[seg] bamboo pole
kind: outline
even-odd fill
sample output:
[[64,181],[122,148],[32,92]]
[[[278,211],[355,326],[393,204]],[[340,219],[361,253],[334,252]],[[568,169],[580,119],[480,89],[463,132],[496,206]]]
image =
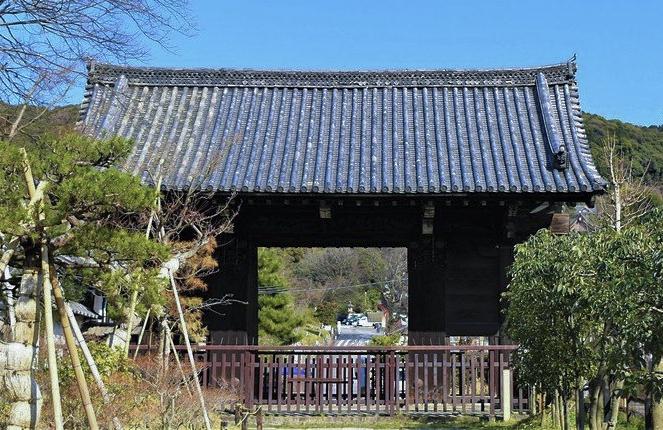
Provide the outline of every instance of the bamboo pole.
[[[92,375],[102,395],[105,404],[110,404],[110,396],[102,379],[97,366],[84,338],[70,306],[65,302],[65,309],[76,340],[90,369]],[[112,417],[113,424],[116,430],[122,430],[122,427],[121,423],[117,417]]]
[[52,296],[50,278],[49,256],[48,247],[46,240],[42,238],[41,252],[42,290],[43,295],[44,313],[45,330],[49,372],[53,411],[54,415],[54,425],[57,430],[61,430],[64,428],[63,421],[60,391],[54,337],[52,306]]
[[197,368],[189,339],[187,327],[177,289],[176,283],[172,272],[170,268],[168,268],[168,273],[174,296],[180,322],[180,325],[185,342],[190,363],[194,376],[193,380],[201,406],[206,429],[211,430],[211,425],[199,380],[198,379]]
[[63,293],[53,267],[51,266],[50,274],[51,282],[60,319],[64,334],[65,339],[72,363],[81,397],[89,425],[91,430],[98,430],[98,426],[96,416],[92,405],[89,391],[81,365],[71,327],[69,323],[66,311],[66,306]]
[[[50,384],[52,401],[54,423],[56,430],[61,430],[64,428],[63,421],[62,410],[54,336],[52,308],[52,300],[50,276],[48,241],[42,236],[40,247],[40,266],[42,278],[41,282],[44,311],[44,321]],[[23,159],[24,176],[30,199],[30,209],[31,213],[35,207],[39,208],[39,220],[43,221],[45,217],[42,209],[43,199],[43,194],[37,192],[35,186],[30,163],[24,148],[21,148]],[[11,257],[10,253],[7,263]]]
[[133,357],[134,361],[137,357],[142,340],[144,335],[149,318],[151,310],[151,307],[147,312],[143,323],[142,328],[137,341],[136,347],[134,351]]
[[128,358],[129,354],[129,350],[132,332],[134,327],[133,326],[133,319],[137,303],[138,295],[138,289],[136,288],[132,293],[130,300],[130,307],[128,312],[127,331],[126,341],[124,347],[124,356]]
[[172,339],[172,335],[168,324],[164,320],[164,323],[168,347],[171,348],[178,368],[187,391],[190,397],[194,395],[193,394],[190,389],[188,381],[185,374],[174,343]]

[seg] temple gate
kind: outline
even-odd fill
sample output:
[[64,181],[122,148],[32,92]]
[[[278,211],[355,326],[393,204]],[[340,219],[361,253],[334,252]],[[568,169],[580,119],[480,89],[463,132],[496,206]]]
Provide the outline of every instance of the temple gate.
[[[538,229],[549,227],[564,205],[587,204],[606,188],[594,165],[583,126],[575,74],[576,62],[522,69],[353,72],[326,72],[135,68],[91,63],[87,91],[82,107],[81,128],[94,136],[120,135],[135,140],[135,148],[123,168],[150,181],[146,173],[161,165],[165,190],[186,190],[193,182],[222,196],[234,195],[239,210],[232,232],[219,240],[218,256],[221,270],[207,281],[211,298],[231,294],[241,302],[224,309],[225,318],[211,312],[205,319],[210,332],[209,343],[203,349],[211,383],[242,378],[246,403],[292,404],[351,411],[371,403],[375,412],[392,412],[409,405],[418,410],[437,403],[477,407],[502,410],[500,390],[508,383],[500,372],[508,367],[508,346],[496,346],[470,354],[444,345],[448,336],[489,336],[498,344],[502,335],[500,295],[505,287],[514,245]],[[257,246],[316,246],[407,247],[409,290],[409,348],[322,353],[298,348],[262,350],[257,346]],[[512,405],[524,407],[526,395]],[[485,382],[486,390],[469,392]]]

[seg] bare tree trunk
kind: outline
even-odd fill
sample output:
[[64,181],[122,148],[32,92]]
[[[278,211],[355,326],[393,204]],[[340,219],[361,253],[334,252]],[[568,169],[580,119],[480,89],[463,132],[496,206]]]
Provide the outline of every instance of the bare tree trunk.
[[619,183],[615,181],[614,186],[615,222],[615,228],[617,231],[621,231],[622,221],[622,206],[621,191],[621,187]]
[[9,416],[7,420],[7,428],[15,430],[36,428],[39,424],[42,401],[41,392],[33,374],[38,354],[39,324],[39,307],[36,299],[39,289],[38,271],[34,264],[37,260],[26,252],[26,261],[19,288],[16,306],[16,324],[12,337],[5,342],[0,341],[0,392],[5,401],[9,402]]
[[10,141],[14,138],[17,133],[19,125],[21,122],[26,111],[27,107],[27,103],[24,103],[21,107],[21,108],[16,118],[12,123],[9,133],[7,136],[6,141]]
[[68,319],[66,312],[64,297],[57,278],[54,268],[51,266],[50,274],[53,291],[59,315],[62,328],[76,378],[78,387],[89,425],[92,430],[98,430],[98,426],[96,416],[92,406],[90,395],[84,373],[81,366],[74,337]]

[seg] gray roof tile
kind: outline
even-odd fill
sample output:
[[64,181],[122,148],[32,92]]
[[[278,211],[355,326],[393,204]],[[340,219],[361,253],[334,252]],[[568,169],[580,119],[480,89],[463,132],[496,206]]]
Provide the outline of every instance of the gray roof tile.
[[180,190],[194,184],[221,191],[312,193],[593,192],[604,190],[605,182],[596,171],[585,136],[575,80],[575,62],[539,68],[477,71],[306,72],[235,70],[185,70],[132,68],[95,64],[90,67],[87,92],[82,105],[81,129],[95,136],[118,135],[135,140],[135,146],[123,168],[148,180],[147,172],[155,173],[161,164],[164,187]]

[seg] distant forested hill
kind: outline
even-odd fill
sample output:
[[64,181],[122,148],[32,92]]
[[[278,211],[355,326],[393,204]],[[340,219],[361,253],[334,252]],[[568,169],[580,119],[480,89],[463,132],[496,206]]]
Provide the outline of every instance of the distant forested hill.
[[621,144],[624,158],[633,160],[633,171],[635,176],[641,176],[644,172],[649,183],[663,184],[663,125],[644,127],[622,122],[618,120],[609,120],[594,114],[584,113],[584,123],[598,169],[602,172],[605,167],[598,150],[604,137],[612,133]]
[[[39,137],[50,134],[54,135],[69,131],[73,129],[78,119],[79,105],[68,105],[45,110],[43,107],[29,106],[26,111],[21,122],[23,127],[13,140],[19,143],[29,142]],[[7,105],[0,102],[0,139],[5,138],[10,132],[12,122],[20,110],[18,107]]]
[[[621,143],[624,156],[633,160],[633,167],[635,175],[641,175],[646,172],[647,181],[658,185],[663,184],[663,125],[645,127],[622,122],[618,120],[609,120],[595,114],[585,113],[584,118],[586,131],[599,169],[602,173],[605,166],[598,150],[604,137],[609,134],[614,134]],[[26,111],[25,119],[32,122],[16,137],[16,141],[25,142],[45,134],[51,133],[56,134],[73,128],[78,117],[78,105],[70,105],[52,109],[44,112],[42,108],[31,107]],[[0,136],[6,136],[9,131],[11,123],[5,118],[13,118],[18,109],[14,107],[0,104]]]

